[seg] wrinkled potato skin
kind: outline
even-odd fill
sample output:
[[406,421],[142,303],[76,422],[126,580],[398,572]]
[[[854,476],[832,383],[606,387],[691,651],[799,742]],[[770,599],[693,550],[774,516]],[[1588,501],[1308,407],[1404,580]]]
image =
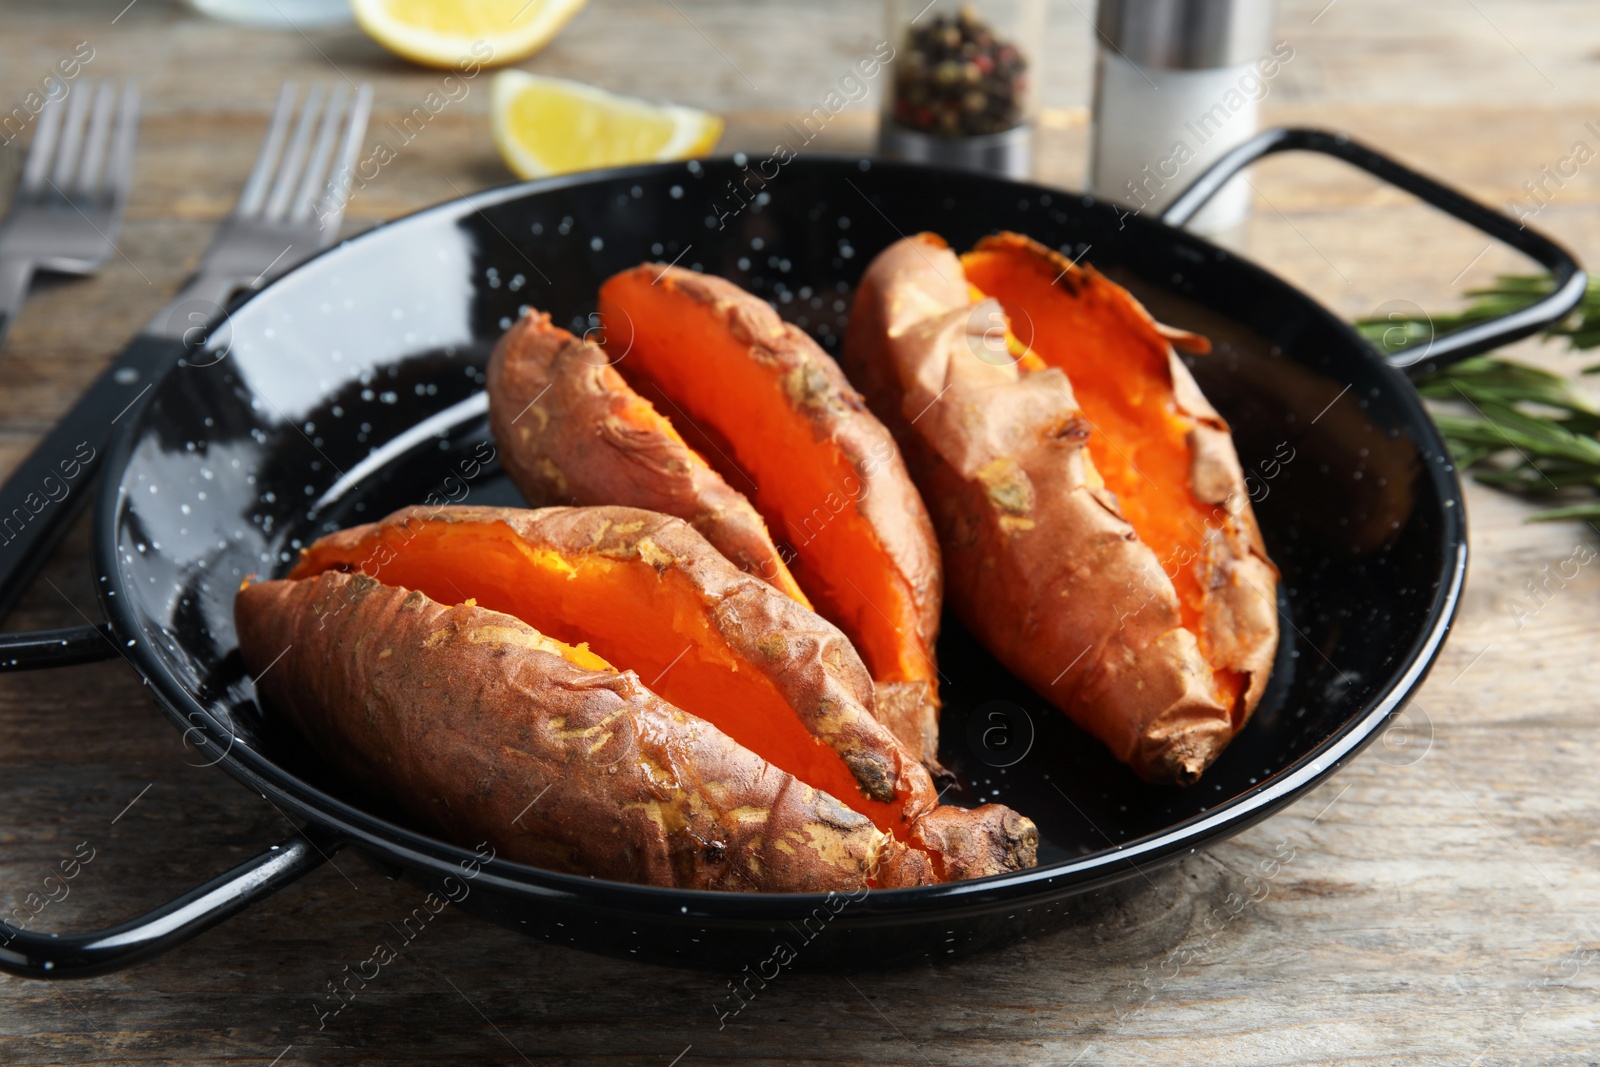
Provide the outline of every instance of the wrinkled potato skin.
[[1134,297],[1088,265],[1079,266],[1061,254],[1017,233],[1001,233],[981,240],[976,249],[999,248],[1036,259],[1065,288],[1097,287],[1116,293],[1142,329],[1166,342],[1166,367],[1176,411],[1194,420],[1187,439],[1191,454],[1189,489],[1194,499],[1213,507],[1205,555],[1188,565],[1199,568],[1201,586],[1209,591],[1201,624],[1211,644],[1212,663],[1249,675],[1249,682],[1242,695],[1242,713],[1233,724],[1235,734],[1244,725],[1264,694],[1277,648],[1279,630],[1275,595],[1279,575],[1266,552],[1229,426],[1210,403],[1175,349],[1204,354],[1211,350],[1208,338],[1158,323]]
[[[906,886],[1003,873],[1035,864],[1038,833],[1030,821],[997,804],[968,810],[938,806],[930,775],[872,714],[873,682],[844,634],[794,600],[732,565],[682,519],[621,507],[521,509],[451,506],[407,508],[374,523],[329,535],[307,549],[289,579],[243,587],[235,608],[241,650],[252,673],[268,668],[259,688],[274,706],[285,710],[325,756],[371,789],[402,801],[417,819],[458,841],[490,840],[505,855],[534,865],[660,885],[777,891]],[[900,803],[910,825],[907,845],[879,832],[870,820],[759,758],[705,721],[658,698],[633,674],[582,669],[556,654],[539,631],[511,616],[470,606],[448,607],[364,575],[320,568],[343,552],[368,560],[380,575],[383,539],[435,522],[503,523],[527,544],[574,559],[587,552],[683,574],[695,593],[693,606],[704,612],[741,660],[767,675],[813,736],[839,753],[867,797]],[[546,784],[551,792],[515,825],[509,823]],[[599,843],[585,837],[591,824],[609,827]]]
[[[853,504],[875,531],[889,559],[911,590],[918,612],[916,632],[905,636],[914,639],[923,658],[933,664],[943,599],[943,575],[937,540],[926,506],[913,483],[895,441],[839,367],[804,330],[782,320],[768,303],[723,278],[664,264],[643,264],[632,271],[716,311],[732,335],[750,347],[751,356],[780,370],[790,405],[806,419],[817,442],[831,442],[845,455],[866,487]],[[927,765],[937,769],[939,703],[936,683],[904,681],[880,683],[880,718]],[[611,307],[603,290],[600,305],[608,321],[623,321],[627,311]]]
[[307,581],[267,581],[241,590],[236,607],[241,649],[264,697],[287,714],[324,757],[372,792],[395,799],[421,824],[456,842],[488,841],[503,858],[548,869],[647,884],[700,889],[814,891],[863,887],[886,847],[898,848],[865,817],[772,767],[705,722],[652,695],[632,672],[588,671],[541,647],[537,631],[511,616],[467,606],[445,607],[422,596],[357,575],[328,572]]
[[[1088,432],[1065,375],[1055,368],[1027,372],[979,359],[984,329],[996,321],[997,301],[972,305],[960,261],[938,238],[925,234],[894,243],[869,266],[858,291],[844,345],[844,367],[900,441],[909,466],[928,503],[943,545],[948,597],[961,620],[1006,666],[1101,740],[1140,775],[1154,782],[1191,784],[1241,727],[1215,698],[1210,673],[1193,634],[1182,627],[1177,597],[1157,557],[1124,520],[1112,495],[1090,483],[1085,446]],[[1200,475],[1237,490],[1229,507],[1248,506],[1237,459],[1218,460],[1215,438],[1209,435],[1196,457],[1211,456]],[[1275,615],[1252,601],[1230,620],[1222,607],[1206,613],[1209,626],[1276,627]],[[1176,384],[1189,410],[1214,416],[1185,370]],[[1218,559],[1215,572],[1231,581],[1259,580],[1261,572],[1234,573],[1238,559]],[[1249,707],[1258,699],[1270,665],[1270,654],[1251,679]],[[1269,590],[1276,577],[1264,559],[1249,554],[1242,566],[1263,568]],[[1124,606],[1136,594],[1137,611]]]
[[935,791],[927,775],[873,716],[874,682],[843,632],[802,605],[732,565],[686,523],[677,518],[633,508],[605,507],[524,509],[459,505],[404,508],[379,521],[330,534],[306,550],[291,577],[305,577],[320,552],[348,549],[356,558],[371,558],[371,551],[355,550],[386,530],[398,539],[423,522],[503,523],[528,545],[570,558],[589,552],[622,561],[639,560],[661,571],[670,568],[688,577],[697,597],[696,605],[739,656],[767,674],[812,735],[840,753],[866,796],[882,801],[905,796],[912,819],[933,806]]
[[551,325],[547,314],[529,311],[496,344],[486,373],[490,423],[503,466],[524,496],[535,506],[621,504],[677,516],[687,521],[735,565],[774,584],[784,569],[764,522],[743,494],[732,488],[680,440],[629,417],[630,409],[642,402],[612,366],[600,347]]

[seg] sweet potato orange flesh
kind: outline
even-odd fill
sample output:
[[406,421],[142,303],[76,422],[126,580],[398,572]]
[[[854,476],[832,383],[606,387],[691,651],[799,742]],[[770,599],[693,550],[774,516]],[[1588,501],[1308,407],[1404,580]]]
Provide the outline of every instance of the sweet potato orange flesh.
[[[699,450],[689,446],[671,422],[659,413],[649,400],[635,393],[632,402],[623,410],[622,415],[630,425],[643,432],[661,434],[681,446],[697,465],[710,467]],[[773,574],[757,573],[771,584],[809,609],[812,605],[782,558],[775,553],[770,560]]]
[[[1106,488],[1116,495],[1125,518],[1156,554],[1175,586],[1184,627],[1194,633],[1207,661],[1216,662],[1202,618],[1206,594],[1189,562],[1203,557],[1208,522],[1217,509],[1197,499],[1189,488],[1194,456],[1188,439],[1196,421],[1177,407],[1168,368],[1170,341],[1116,288],[1091,271],[1062,273],[1052,262],[1012,250],[1003,238],[993,239],[960,258],[970,284],[1003,305],[1013,332],[1042,363],[1065,371],[1081,411],[1092,426],[1086,447]],[[1213,673],[1218,701],[1237,715],[1247,678],[1239,672],[1220,668]]]
[[670,418],[690,420],[726,447],[708,449],[705,459],[733,485],[746,492],[775,535],[794,546],[790,568],[820,614],[840,627],[853,641],[874,678],[883,681],[929,681],[935,676],[928,656],[904,636],[921,632],[916,596],[892,566],[883,565],[884,550],[876,530],[856,510],[829,502],[857,499],[863,491],[861,478],[847,456],[830,441],[818,441],[809,422],[798,416],[788,397],[796,383],[782,381],[780,370],[751,358],[749,340],[735,337],[713,306],[682,296],[668,283],[652,284],[648,273],[628,271],[611,278],[601,289],[601,308],[608,321],[632,320],[633,334],[628,352],[617,365],[624,376],[651,393],[671,398]]
[[[616,671],[615,667],[603,658],[595,653],[584,643],[572,645],[541,633],[542,642],[544,649],[558,655],[574,665],[587,670],[602,671]],[[477,606],[476,601],[469,598],[465,603],[469,606]]]
[[331,569],[357,569],[387,584],[413,589],[444,605],[467,602],[513,616],[586,655],[637,673],[647,687],[678,707],[704,718],[757,755],[872,819],[878,827],[902,835],[907,828],[901,806],[868,799],[837,752],[812,737],[766,676],[740,659],[708,622],[692,596],[673,597],[673,582],[687,582],[677,571],[658,572],[648,563],[607,559],[594,553],[572,558],[530,547],[503,523],[454,521],[416,524],[408,530],[376,526],[368,539],[339,545],[321,541],[303,556],[290,578],[306,578]]

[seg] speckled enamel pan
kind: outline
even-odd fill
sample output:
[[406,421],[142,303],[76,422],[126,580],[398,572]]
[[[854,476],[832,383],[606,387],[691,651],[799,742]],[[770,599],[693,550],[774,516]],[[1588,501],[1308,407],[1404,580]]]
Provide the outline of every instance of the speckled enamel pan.
[[[1434,366],[1526,335],[1566,314],[1583,290],[1583,273],[1562,249],[1504,217],[1346,140],[1313,131],[1274,131],[1232,154],[1157,220],[1076,194],[989,177],[847,158],[798,158],[744,197],[735,160],[649,166],[517,185],[450,202],[364,234],[303,265],[235,310],[228,325],[163,379],[108,454],[94,531],[101,602],[110,628],[4,636],[0,656],[18,670],[125,654],[204,757],[306,824],[302,831],[173,903],[111,930],[61,937],[0,927],[0,970],[38,977],[82,976],[121,967],[195,935],[350,847],[509,929],[599,953],[735,972],[788,944],[796,967],[883,967],[967,953],[1050,927],[1073,894],[1161,866],[1245,829],[1321,783],[1380,733],[1425,677],[1452,622],[1465,569],[1466,535],[1460,487],[1443,444],[1408,379],[1342,321],[1281,279],[1177,228],[1232,174],[1261,155],[1290,148],[1326,152],[1363,168],[1529,254],[1556,274],[1556,294],[1530,310],[1409,351],[1405,365]],[[1043,836],[1038,869],[978,881],[844,897],[697,893],[599,881],[492,860],[410,829],[379,804],[350,792],[273,713],[260,707],[237,651],[230,608],[243,576],[285,573],[298,548],[322,533],[422,501],[522,502],[498,468],[485,424],[484,367],[493,343],[527,304],[580,332],[588,326],[601,279],[648,258],[720,274],[773,301],[780,312],[836,351],[855,281],[873,255],[899,236],[932,229],[960,249],[1001,228],[1024,232],[1126,283],[1163,321],[1211,336],[1216,351],[1190,362],[1205,391],[1233,426],[1269,551],[1283,573],[1281,654],[1254,720],[1195,788],[1148,786],[1004,671],[952,620],[945,620],[942,760],[959,778],[946,802],[1000,800],[1035,819]]]

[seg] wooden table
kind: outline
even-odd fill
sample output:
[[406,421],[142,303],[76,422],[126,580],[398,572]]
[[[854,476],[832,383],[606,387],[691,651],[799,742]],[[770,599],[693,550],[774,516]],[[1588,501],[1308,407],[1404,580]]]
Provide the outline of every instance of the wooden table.
[[[1303,802],[1229,843],[1156,876],[1082,900],[1065,929],[996,954],[941,967],[851,978],[790,974],[720,1031],[712,1008],[728,976],[667,972],[548,947],[450,911],[357,1001],[322,1030],[313,1006],[328,980],[365,954],[416,894],[347,856],[179,951],[132,971],[74,985],[0,980],[0,1060],[9,1063],[817,1063],[1590,1063],[1600,1048],[1600,943],[1591,920],[1600,904],[1598,569],[1587,567],[1520,626],[1509,601],[1593,534],[1573,524],[1524,525],[1525,506],[1471,486],[1472,570],[1460,623],[1409,719],[1411,746],[1372,750]],[[84,76],[139,79],[147,101],[136,186],[118,256],[93,280],[41,284],[0,354],[0,469],[8,469],[190,270],[247,171],[277,85],[287,77],[376,83],[375,139],[440,81],[387,55],[356,32],[252,32],[209,22],[163,0],[8,0],[0,16],[0,101],[9,109],[81,40],[96,50]],[[1341,127],[1501,205],[1593,134],[1583,122],[1600,117],[1600,22],[1583,0],[1524,5],[1513,0],[1284,0],[1278,33],[1296,48],[1265,101],[1268,121]],[[62,930],[105,924],[167,899],[289,832],[285,817],[189,752],[122,663],[0,678],[0,902],[9,910],[73,853],[94,855],[37,925]],[[723,148],[765,150],[784,121],[810,108],[879,36],[877,5],[861,0],[598,0],[529,68],[720,110],[730,121]],[[1399,299],[1434,308],[1515,260],[1394,193],[1323,161],[1283,159],[1258,168],[1259,205],[1245,250],[1351,316]],[[487,77],[437,117],[350,204],[350,230],[507,179],[487,133]],[[1053,4],[1040,177],[1076,188],[1083,172],[1092,0]],[[96,613],[81,526],[10,623],[21,628],[72,624]],[[1600,262],[1599,164],[1558,188],[1537,224]],[[1284,841],[1295,850],[1265,898],[1213,935],[1200,922]],[[867,149],[874,112],[859,104],[828,126],[825,147]],[[1530,342],[1517,355],[1571,370],[1582,361]],[[0,191],[11,189],[21,154],[0,149]],[[1175,948],[1194,957],[1175,977],[1159,969]]]

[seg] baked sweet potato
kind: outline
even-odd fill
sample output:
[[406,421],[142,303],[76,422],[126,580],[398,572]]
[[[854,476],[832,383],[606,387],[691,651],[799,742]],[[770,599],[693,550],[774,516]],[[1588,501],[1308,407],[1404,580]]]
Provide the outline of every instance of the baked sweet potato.
[[491,359],[488,384],[492,425],[508,470],[530,500],[540,503],[617,504],[650,508],[688,520],[740,567],[808,602],[852,639],[876,681],[875,714],[930,765],[936,765],[938,700],[934,649],[943,595],[937,546],[927,513],[891,438],[830,359],[802,330],[784,323],[766,303],[726,281],[663,265],[645,265],[616,275],[601,288],[599,309],[608,328],[605,353],[530,312],[506,334]]
[[1264,690],[1276,646],[1275,570],[1266,558],[1228,430],[1171,348],[1173,338],[1198,347],[1204,341],[1155,324],[1131,295],[1102,276],[1015,234],[988,239],[960,260],[936,236],[925,234],[893,244],[870,265],[859,288],[844,345],[845,368],[897,434],[939,529],[952,604],[963,621],[1008,667],[1109,746],[1116,756],[1150,781],[1192,784],[1245,723]]
[[872,681],[844,635],[796,601],[735,567],[681,519],[620,507],[517,509],[448,507],[406,509],[376,523],[327,536],[306,549],[288,579],[246,585],[235,602],[240,648],[260,688],[330,762],[452,840],[487,841],[508,858],[558,870],[679,887],[790,891],[913,885],[1000,873],[1033,864],[1038,834],[1030,821],[997,804],[971,810],[939,807],[928,773],[871,714]]

